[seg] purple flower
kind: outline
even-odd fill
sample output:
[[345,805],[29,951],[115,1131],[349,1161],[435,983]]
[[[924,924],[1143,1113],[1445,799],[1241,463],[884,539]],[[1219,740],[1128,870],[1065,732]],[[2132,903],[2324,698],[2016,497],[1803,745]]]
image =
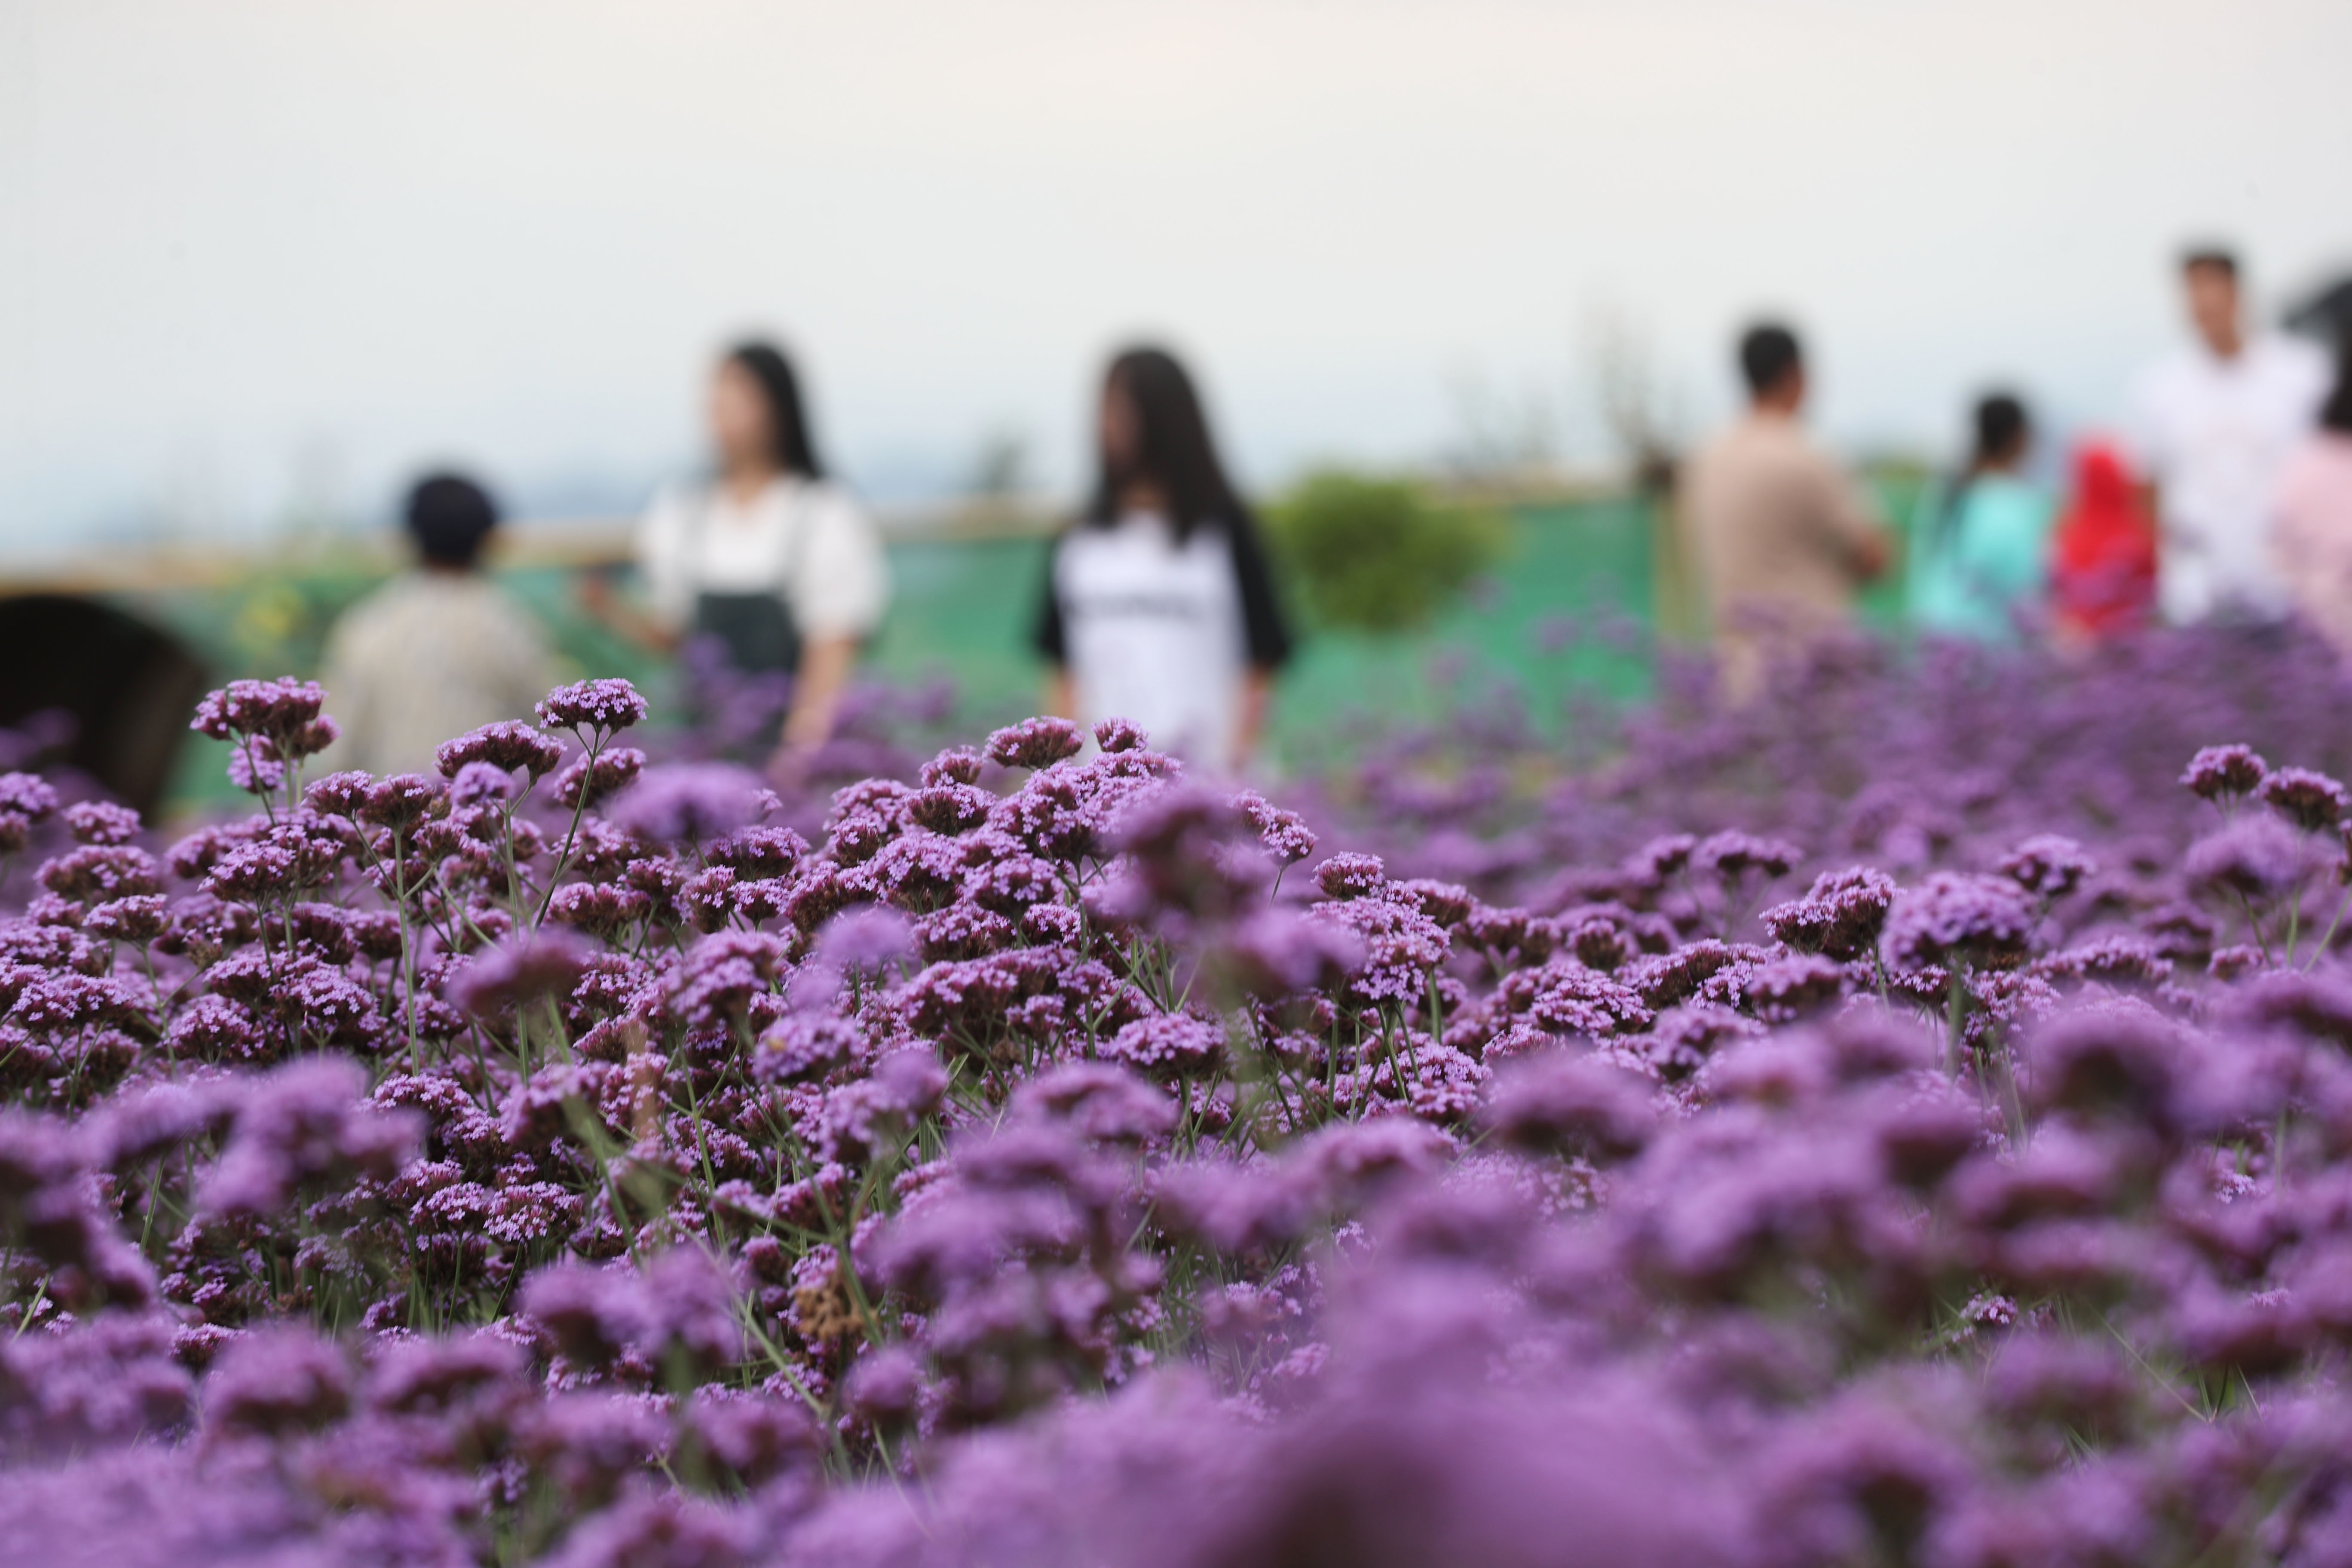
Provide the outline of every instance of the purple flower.
[[1014,726],[997,730],[988,737],[984,750],[989,759],[1007,768],[1042,769],[1076,755],[1083,749],[1084,734],[1077,726],[1064,719],[1037,716]]
[[609,884],[576,883],[559,888],[549,900],[547,913],[549,920],[571,926],[594,936],[610,939],[624,927],[646,916],[652,906],[647,894],[635,889]]
[[1358,932],[1333,922],[1279,907],[1251,915],[1232,928],[1223,951],[1239,985],[1254,994],[1275,994],[1337,984],[1363,966],[1368,957],[1368,943]]
[[2271,773],[2262,780],[2257,792],[2261,799],[2299,827],[2313,833],[2335,828],[2352,805],[2352,798],[2340,782],[2319,772],[2289,766]]
[[1101,752],[1113,754],[1145,750],[1148,745],[1148,738],[1144,731],[1132,721],[1122,718],[1111,718],[1097,722],[1093,731]]
[[444,778],[453,778],[469,763],[486,763],[504,772],[527,770],[535,779],[551,771],[562,763],[563,749],[561,743],[520,721],[502,721],[483,726],[441,745],[436,752],[436,765]]
[[904,1346],[887,1346],[875,1351],[861,1358],[852,1369],[844,1390],[845,1405],[860,1419],[879,1426],[906,1421],[917,1412],[921,1390],[920,1361]]
[[44,819],[58,808],[58,797],[54,786],[38,775],[18,772],[0,773],[0,810],[35,822]]
[[1739,983],[1743,1001],[1760,1017],[1774,1023],[1786,1023],[1816,1011],[1838,1000],[1845,992],[1850,980],[1845,966],[1822,955],[1799,953],[1754,964]]
[[479,1332],[445,1339],[395,1341],[378,1352],[366,1381],[366,1400],[375,1409],[403,1414],[425,1414],[449,1411],[486,1394],[495,1396],[516,1394],[526,1359],[520,1346],[493,1333]]
[[1105,1059],[1128,1065],[1153,1077],[1171,1079],[1197,1076],[1213,1069],[1224,1058],[1225,1032],[1220,1026],[1182,1014],[1162,1014],[1139,1019],[1125,1026],[1098,1047]]
[[298,736],[320,719],[326,694],[320,684],[288,678],[272,680],[237,680],[208,694],[197,706],[191,729],[216,740],[227,741],[236,737],[267,737],[277,741]]
[[199,1213],[224,1217],[259,1216],[280,1210],[304,1185],[365,1175],[387,1180],[415,1153],[419,1130],[415,1116],[380,1111],[364,1104],[365,1075],[348,1060],[315,1057],[289,1064],[256,1081],[240,1096],[227,1143],[197,1188]]
[[1261,846],[1277,864],[1286,866],[1307,859],[1314,854],[1319,841],[1298,813],[1276,807],[1255,791],[1244,791],[1234,798],[1257,832]]
[[507,770],[488,762],[467,762],[458,768],[451,780],[449,797],[453,805],[461,809],[484,805],[503,805],[516,797],[518,791],[514,779]]
[[1026,1082],[1013,1097],[1013,1113],[1063,1121],[1083,1137],[1104,1143],[1142,1145],[1154,1142],[1174,1128],[1178,1116],[1178,1106],[1161,1090],[1130,1070],[1106,1063],[1077,1062],[1053,1068]]
[[609,1502],[628,1477],[645,1472],[664,1457],[673,1432],[660,1410],[643,1397],[623,1394],[573,1394],[545,1401],[518,1435],[518,1444],[537,1475],[551,1482],[555,1494],[573,1510],[587,1510]]
[[375,782],[372,775],[361,771],[344,771],[331,773],[310,784],[304,791],[303,801],[310,808],[324,815],[358,817]]
[[2086,1007],[2053,1020],[2033,1034],[2027,1059],[2032,1068],[2027,1089],[2038,1107],[2085,1114],[2105,1113],[2151,1126],[2178,1127],[2191,1109],[2183,1098],[2200,1065],[2175,1026],[2137,1004]]
[[722,1463],[735,1482],[747,1488],[762,1484],[815,1460],[821,1449],[820,1435],[804,1409],[778,1398],[705,1385],[698,1390],[688,1414],[692,1431],[708,1453]]
[[1625,863],[1628,873],[1643,885],[1654,886],[1688,866],[1699,842],[1693,835],[1676,832],[1653,839],[1630,857]]
[[469,960],[446,985],[445,994],[452,1004],[478,1016],[489,1016],[551,992],[567,992],[581,974],[593,949],[562,926],[549,926],[519,940],[511,939]]
[[829,921],[817,934],[816,949],[819,959],[844,972],[874,973],[907,956],[912,948],[910,925],[903,914],[872,905],[849,910]]
[[2321,858],[2309,839],[2275,818],[2257,816],[2240,819],[2191,846],[2182,865],[2193,882],[2222,888],[2250,898],[2269,898],[2294,888],[2318,868]]
[[576,1527],[559,1550],[543,1560],[548,1568],[749,1568],[761,1533],[752,1517],[698,1499],[640,1489],[632,1490],[617,1504],[593,1515]]
[[632,747],[610,747],[592,755],[584,752],[564,767],[555,779],[553,787],[558,803],[570,810],[592,806],[632,784],[640,776],[646,761],[644,752]]
[[1325,1128],[1302,1142],[1288,1163],[1319,1186],[1328,1202],[1349,1203],[1381,1184],[1433,1172],[1455,1151],[1452,1139],[1441,1130],[1410,1117],[1394,1116],[1357,1123],[1342,1123]]
[[429,815],[437,803],[446,798],[446,786],[439,781],[411,773],[388,776],[373,786],[355,814],[362,820],[400,832]]
[[63,897],[82,901],[101,901],[119,898],[160,893],[162,887],[162,868],[147,852],[128,845],[89,844],[43,864],[37,875],[41,886]]
[[1783,841],[1760,837],[1736,830],[1715,834],[1699,842],[1691,851],[1690,865],[1728,881],[1752,871],[1767,878],[1783,876],[1804,858],[1801,850]]
[[770,1082],[822,1077],[853,1059],[862,1038],[852,1023],[831,1013],[802,1008],[786,1015],[761,1037],[752,1063],[755,1073]]
[[2202,799],[2216,800],[2246,795],[2257,789],[2268,774],[2267,763],[2250,748],[2241,743],[2204,747],[2194,755],[2179,781]]
[[604,1367],[628,1351],[655,1342],[658,1317],[643,1277],[632,1267],[618,1264],[601,1267],[568,1262],[536,1271],[524,1282],[517,1309],[536,1325],[568,1359],[586,1367]]
[[2005,879],[1961,873],[1937,872],[1895,898],[1886,920],[1885,941],[1889,963],[1910,971],[1958,962],[1990,970],[2011,967],[2024,960],[2036,922],[2018,887]]
[[2059,899],[2070,893],[2096,870],[2095,863],[2076,841],[2063,836],[2044,834],[2030,837],[2002,859],[1998,869],[2026,889],[2045,899]]
[[66,824],[77,841],[85,845],[124,845],[139,834],[142,825],[138,813],[125,806],[108,802],[90,801],[75,804],[65,810]]
[[205,1425],[216,1433],[272,1436],[318,1427],[342,1416],[350,1406],[353,1382],[348,1363],[339,1349],[300,1328],[277,1327],[252,1333],[231,1342],[221,1353],[202,1391]]
[[1622,1069],[1593,1059],[1549,1050],[1517,1061],[1498,1079],[1480,1114],[1480,1123],[1505,1143],[1518,1148],[1578,1155],[1600,1162],[1621,1160],[1638,1152],[1646,1144],[1656,1121],[1647,1085]]
[[1364,898],[1379,891],[1386,883],[1385,868],[1378,857],[1356,853],[1343,853],[1329,857],[1316,871],[1317,885],[1327,896],[1335,900],[1345,900]]
[[1795,1425],[1769,1457],[1760,1486],[1760,1523],[1769,1544],[1766,1561],[1790,1564],[1860,1561],[1880,1552],[1896,1562],[1912,1556],[1937,1524],[1943,1511],[1955,1506],[1966,1487],[1969,1468],[1955,1444],[1895,1405],[1856,1397]]
[[535,712],[541,723],[553,728],[615,732],[643,721],[649,712],[646,701],[626,679],[607,677],[556,688],[536,705]]
[[34,1031],[56,1031],[123,1020],[140,1015],[139,999],[128,983],[114,978],[54,972],[33,974],[24,981],[6,1014],[9,1020]]
[[908,1132],[917,1121],[936,1110],[946,1094],[948,1075],[929,1050],[911,1049],[887,1055],[877,1064],[871,1077],[845,1086],[826,1095],[819,1118],[819,1140],[828,1159],[864,1162]]
[[922,785],[927,789],[953,785],[973,786],[981,777],[984,761],[980,752],[971,747],[952,747],[941,752],[930,761],[923,764],[919,776]]
[[725,763],[682,763],[650,768],[614,800],[610,814],[614,823],[650,840],[667,843],[696,842],[717,837],[752,824],[765,815],[772,797],[750,771]]

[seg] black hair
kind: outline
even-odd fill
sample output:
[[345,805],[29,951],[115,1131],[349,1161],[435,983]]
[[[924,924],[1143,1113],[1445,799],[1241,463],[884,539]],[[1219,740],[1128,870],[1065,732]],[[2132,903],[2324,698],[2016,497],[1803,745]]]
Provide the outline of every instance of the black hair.
[[421,479],[411,489],[404,510],[404,522],[423,560],[430,564],[460,569],[472,567],[499,519],[499,508],[486,490],[472,479],[455,473],[438,473]]
[[2217,245],[2199,245],[2187,247],[2181,255],[2180,268],[2185,273],[2206,268],[2217,269],[2236,282],[2240,270],[2237,257],[2233,251]]
[[772,443],[772,458],[780,469],[813,480],[824,476],[812,439],[794,371],[783,353],[769,342],[755,341],[740,343],[727,353],[726,360],[746,371],[761,387],[769,410]]
[[1979,470],[2010,456],[2031,435],[2031,420],[2021,401],[2013,395],[1999,391],[1979,398],[1974,411],[1975,443],[1970,463],[1971,469]]
[[2338,434],[2352,435],[2352,321],[2347,321],[2337,331],[2335,384],[2320,412],[2319,424],[2322,428]]
[[2032,433],[2032,421],[2021,400],[2011,393],[1994,392],[1979,398],[1973,411],[1973,446],[1969,458],[1950,480],[1935,517],[1930,549],[1939,547],[1948,539],[1970,486],[1986,469],[2013,455]]
[[1738,363],[1751,395],[1760,397],[1772,391],[1802,364],[1802,353],[1793,331],[1774,321],[1756,324],[1744,332],[1738,343]]
[[1083,521],[1097,526],[1109,526],[1118,519],[1118,491],[1132,479],[1149,480],[1165,495],[1172,515],[1170,521],[1180,543],[1202,525],[1223,526],[1240,533],[1254,531],[1254,521],[1234,490],[1218,458],[1201,403],[1190,376],[1171,354],[1157,347],[1140,346],[1123,351],[1113,359],[1106,376],[1106,389],[1120,390],[1130,402],[1137,421],[1137,448],[1129,468],[1116,470],[1108,452],[1100,454],[1098,480]]

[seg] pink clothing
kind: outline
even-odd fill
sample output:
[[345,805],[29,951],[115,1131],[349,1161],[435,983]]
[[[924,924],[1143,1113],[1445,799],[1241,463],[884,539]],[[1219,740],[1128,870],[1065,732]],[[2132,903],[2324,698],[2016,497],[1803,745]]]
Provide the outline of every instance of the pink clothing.
[[2326,430],[2310,440],[2291,458],[2283,476],[2274,509],[2272,542],[2273,560],[2302,615],[2348,658],[2352,658],[2352,436]]

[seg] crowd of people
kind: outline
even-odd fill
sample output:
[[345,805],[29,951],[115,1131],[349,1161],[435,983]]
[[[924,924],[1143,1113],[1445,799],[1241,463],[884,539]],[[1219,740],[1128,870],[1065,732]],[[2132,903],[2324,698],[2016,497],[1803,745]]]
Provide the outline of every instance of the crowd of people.
[[[1209,772],[1224,776],[1246,769],[1259,742],[1274,678],[1293,646],[1257,521],[1227,476],[1192,379],[1170,353],[1142,346],[1115,356],[1100,390],[1097,478],[1080,516],[1054,541],[1035,611],[1034,647],[1048,665],[1051,710],[1089,723],[1123,717]],[[774,736],[772,771],[786,776],[827,737],[861,647],[876,631],[890,599],[889,566],[875,519],[820,461],[795,374],[781,350],[757,342],[730,350],[711,373],[707,412],[713,462],[706,478],[664,488],[638,522],[633,589],[594,572],[582,578],[582,606],[604,625],[648,650],[669,655],[695,637],[712,639],[737,671],[789,676],[793,698]],[[441,738],[522,712],[549,683],[544,637],[480,568],[497,509],[478,485],[451,474],[417,484],[405,510],[416,565],[350,610],[330,638],[323,679],[344,732],[332,763],[380,772],[426,767]]]
[[[2036,478],[2036,424],[2021,398],[1998,391],[1976,402],[1967,460],[1927,489],[1909,530],[1905,599],[1923,634],[2004,644],[2034,636],[2078,646],[2147,626],[2306,617],[2352,657],[2352,334],[2333,364],[2309,342],[2250,329],[2235,257],[2210,247],[2187,254],[2180,268],[2191,338],[2143,378],[2122,437],[2079,442],[2062,493]],[[1100,387],[1096,477],[1082,510],[1053,542],[1033,624],[1052,711],[1089,723],[1122,717],[1213,774],[1246,771],[1263,733],[1274,678],[1293,647],[1258,523],[1229,479],[1192,379],[1165,350],[1141,346],[1115,356]],[[887,560],[874,518],[821,462],[797,376],[782,352],[753,342],[721,357],[709,382],[709,472],[656,496],[635,531],[634,587],[596,573],[583,579],[582,606],[613,630],[658,653],[709,637],[739,670],[788,676],[793,697],[772,737],[774,770],[787,773],[831,732],[844,688],[891,597]],[[1809,369],[1796,332],[1769,322],[1748,329],[1738,344],[1747,409],[1685,463],[1672,500],[1676,527],[1707,604],[1726,695],[1745,700],[1784,659],[1850,625],[1858,594],[1905,556],[1872,496],[1804,432]],[[521,713],[551,681],[545,637],[481,569],[499,513],[486,491],[461,475],[436,475],[415,487],[405,512],[417,564],[349,612],[330,640],[324,679],[344,732],[334,764],[383,772],[423,767],[444,737]]]
[[[2069,492],[2062,499],[2033,479],[2034,421],[2019,396],[1997,391],[1975,404],[1968,458],[1948,477],[1928,486],[1909,531],[1906,603],[1923,633],[1999,643],[2041,635],[2065,646],[2124,634],[2147,624],[2265,623],[2300,613],[2352,657],[2352,333],[2339,344],[2335,363],[2308,341],[2250,329],[2235,256],[2203,247],[2183,257],[2180,278],[2191,338],[2142,377],[2121,438],[2085,438],[2072,454]],[[1676,498],[1680,523],[1712,613],[1725,689],[1736,700],[1753,694],[1771,665],[1851,620],[1857,595],[1895,560],[1894,536],[1868,497],[1801,428],[1809,385],[1801,345],[1784,325],[1753,327],[1738,348],[1749,407],[1687,463]]]

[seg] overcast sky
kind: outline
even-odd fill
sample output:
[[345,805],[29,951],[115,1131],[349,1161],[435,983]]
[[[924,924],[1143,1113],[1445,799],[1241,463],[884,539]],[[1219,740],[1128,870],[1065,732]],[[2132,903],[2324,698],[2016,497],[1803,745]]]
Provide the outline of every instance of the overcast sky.
[[1317,459],[1429,462],[1540,400],[1579,458],[1596,457],[1587,368],[1601,320],[1642,332],[1686,421],[1703,425],[1728,402],[1727,333],[1756,310],[1787,311],[1814,343],[1823,430],[1844,446],[1948,447],[1969,393],[1998,377],[2069,423],[2111,418],[2133,370],[2176,331],[2168,259],[2185,237],[2221,235],[2242,246],[2270,302],[2351,261],[2352,7],[2337,0],[866,0],[836,5],[484,0],[0,0],[0,519],[13,542],[146,531],[251,533],[301,511],[383,516],[401,475],[429,460],[474,465],[530,510],[632,505],[651,480],[697,458],[698,383],[709,353],[740,330],[774,331],[802,357],[824,446],[855,481],[885,500],[954,484],[992,435],[1024,437],[1045,483],[1071,479],[1102,354],[1126,335],[1158,334],[1190,351],[1243,471],[1266,485]]

